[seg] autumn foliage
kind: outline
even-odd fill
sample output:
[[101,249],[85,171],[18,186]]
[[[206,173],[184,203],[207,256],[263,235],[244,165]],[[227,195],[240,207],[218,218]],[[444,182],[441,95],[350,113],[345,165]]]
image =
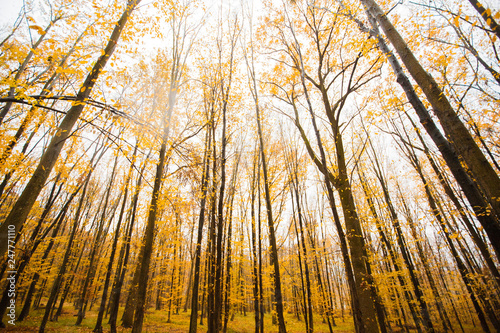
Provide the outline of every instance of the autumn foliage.
[[29,0],[0,28],[0,45],[0,314],[6,330],[71,331],[77,326],[96,332],[338,332],[494,332],[500,328],[500,49],[500,8],[495,1],[425,1],[345,0],[282,1],[124,0]]

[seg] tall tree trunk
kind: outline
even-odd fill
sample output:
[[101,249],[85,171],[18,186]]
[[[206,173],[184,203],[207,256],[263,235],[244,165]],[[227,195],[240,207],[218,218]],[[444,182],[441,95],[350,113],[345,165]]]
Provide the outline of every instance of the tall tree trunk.
[[[258,259],[259,265],[258,270],[259,292],[259,300],[260,322],[260,328],[259,326],[260,333],[264,333],[264,315],[265,311],[264,304],[264,299],[263,276],[263,257],[262,253],[263,249],[262,241],[263,235],[262,231],[261,206],[261,190],[260,165],[259,165],[257,181],[258,195],[258,202],[257,200],[258,208],[258,219],[257,228],[259,236],[258,237]],[[260,156],[259,159],[260,162]]]
[[223,265],[222,261],[223,251],[223,245],[222,245],[224,225],[224,200],[226,181],[226,148],[227,144],[226,133],[226,108],[223,108],[222,133],[222,139],[220,174],[220,186],[218,198],[217,213],[217,237],[215,247],[216,258],[215,259],[215,274],[214,297],[214,309],[211,323],[209,323],[209,332],[219,332],[221,328],[221,312],[223,307],[222,298],[222,283]]
[[254,285],[253,288],[255,320],[255,333],[260,333],[260,321],[264,319],[260,317],[259,286],[258,263],[257,253],[256,230],[255,206],[256,188],[256,170],[260,170],[260,167],[258,165],[260,158],[254,155],[253,157],[252,176],[250,191],[251,191],[250,195],[251,225],[251,242],[253,265],[253,281]]
[[269,181],[263,136],[262,126],[261,126],[259,101],[257,97],[257,89],[254,77],[253,86],[253,91],[255,100],[256,116],[258,128],[259,146],[264,182],[265,197],[269,234],[269,240],[271,249],[271,256],[274,268],[274,294],[276,305],[276,313],[278,318],[279,332],[282,333],[286,333],[286,329],[284,317],[283,300],[281,285],[280,266],[279,268],[278,252],[276,240],[274,222],[272,211],[272,206],[269,185]]
[[403,272],[399,264],[399,260],[393,247],[391,242],[382,227],[382,222],[377,213],[373,200],[374,196],[373,192],[369,189],[366,178],[363,172],[358,167],[358,171],[361,182],[370,211],[375,221],[377,230],[379,234],[380,238],[388,253],[394,268],[394,271],[397,272],[397,277],[401,288],[411,313],[413,320],[418,331],[421,331],[419,324],[419,317],[417,314],[413,305],[414,299],[407,286],[403,276]]
[[407,248],[401,227],[400,222],[390,196],[387,184],[383,176],[379,162],[370,140],[370,144],[374,155],[374,170],[381,186],[386,204],[389,211],[392,224],[396,234],[396,239],[403,259],[408,271],[415,295],[420,305],[420,310],[424,327],[429,332],[434,332],[434,328],[432,322],[427,304],[425,300],[421,285],[415,273],[416,269],[410,254]]
[[[446,135],[452,143],[459,155],[463,158],[464,162],[473,174],[475,179],[487,197],[488,201],[496,215],[500,217],[500,178],[486,158],[474,140],[472,136],[460,119],[444,93],[433,78],[421,65],[409,48],[402,37],[378,5],[374,0],[359,0],[365,7],[367,11],[373,15],[382,28],[385,34],[396,50],[406,67],[425,95],[432,106],[437,117],[438,117]],[[500,223],[498,221],[492,225],[483,225],[493,243],[500,244]]]
[[438,209],[435,198],[430,189],[430,185],[424,175],[418,160],[412,158],[412,163],[421,180],[424,185],[426,196],[433,213],[441,228],[452,255],[454,259],[473,305],[481,325],[484,332],[490,332],[484,313],[472,288],[474,283],[470,276],[469,271],[457,252],[450,236],[450,232],[443,217]]
[[[419,117],[420,122],[436,145],[443,157],[455,178],[461,187],[475,214],[487,233],[496,251],[497,257],[500,257],[500,219],[498,213],[492,213],[488,204],[479,190],[476,183],[472,179],[464,168],[455,149],[451,143],[454,139],[448,135],[450,141],[443,136],[424,105],[415,91],[398,60],[390,50],[379,32],[377,22],[369,10],[367,14],[374,33],[372,35],[377,39],[379,49],[387,55],[387,58],[396,76],[398,82],[403,89],[410,103]],[[361,29],[366,31],[362,24],[357,21]]]
[[[304,89],[307,103],[321,158],[317,158],[299,122],[298,111],[295,103],[295,99],[292,95],[292,104],[295,114],[295,123],[307,148],[309,155],[324,176],[324,180],[327,190],[329,202],[334,218],[335,225],[338,233],[346,272],[351,295],[353,314],[356,331],[360,333],[378,332],[377,320],[369,286],[364,282],[368,277],[366,270],[366,259],[363,254],[364,238],[355,208],[349,181],[348,181],[342,140],[337,121],[333,117],[331,125],[334,130],[334,134],[337,157],[337,166],[340,176],[334,177],[327,168],[326,156],[316,121],[316,117],[313,111],[311,102],[308,96],[307,89]],[[344,233],[336,208],[332,184],[336,187],[340,195],[345,222],[349,233]],[[333,115],[326,91],[322,90],[323,102],[328,110],[327,114]],[[302,68],[302,86],[305,87],[305,74]]]
[[215,107],[215,103],[212,101],[210,115],[211,113],[211,128],[213,141],[212,142],[212,176],[210,192],[210,205],[209,218],[207,250],[207,263],[208,267],[207,284],[206,282],[207,288],[206,294],[207,298],[207,333],[216,333],[218,328],[213,326],[217,323],[216,317],[220,304],[216,304],[216,298],[215,291],[217,263],[216,261],[217,251],[217,239],[216,222],[217,182],[217,159],[216,138]]
[[223,303],[224,315],[222,325],[222,332],[225,333],[227,332],[227,326],[229,318],[230,310],[230,301],[231,285],[231,281],[232,273],[231,275],[232,261],[232,215],[231,208],[232,210],[232,203],[229,207],[228,227],[227,234],[228,232],[227,240],[226,261],[225,286],[223,295],[224,299]]
[[[233,208],[237,179],[239,165],[241,156],[241,152],[237,152],[237,160],[234,167],[231,179],[229,197],[229,205],[228,209],[229,213],[228,220],[227,253],[226,256],[226,275],[224,293],[224,320],[222,329],[223,333],[227,333],[227,326],[231,309],[230,295],[231,293],[231,281],[232,273],[231,275],[232,261],[232,230]],[[243,259],[243,224],[242,226],[240,240],[241,252],[241,256]],[[240,290],[243,297],[242,278],[240,278]],[[240,275],[243,269],[240,262]],[[241,302],[245,302],[244,297]]]
[[200,211],[198,221],[198,225],[197,240],[195,250],[194,274],[192,292],[191,309],[189,333],[197,333],[198,302],[200,275],[201,253],[201,245],[203,237],[203,227],[205,219],[206,200],[210,175],[211,145],[211,138],[210,129],[207,129],[206,141],[204,157],[203,171],[201,183],[201,194]]
[[[137,182],[134,195],[132,199],[131,207],[131,211],[129,219],[127,233],[125,237],[120,251],[120,255],[123,259],[118,266],[113,286],[110,297],[110,319],[109,317],[110,330],[112,333],[116,333],[119,304],[121,292],[128,266],[130,253],[130,246],[133,229],[135,224],[138,201],[143,179],[142,175],[144,171],[151,153],[151,149],[143,163]],[[139,281],[133,279],[133,283],[127,300],[128,309],[126,305],[122,319],[124,327],[131,327],[133,320],[133,303],[132,301],[135,296],[134,280],[136,285]],[[139,253],[138,261],[140,262],[142,255]],[[138,272],[134,276],[138,279]]]
[[98,228],[91,251],[89,258],[89,263],[88,270],[83,286],[81,293],[79,310],[77,316],[76,326],[80,325],[83,320],[85,316],[85,312],[87,301],[87,296],[88,290],[92,284],[95,274],[97,270],[97,264],[94,264],[96,258],[100,250],[100,246],[102,241],[102,236],[106,222],[107,217],[106,215],[110,198],[112,188],[118,163],[118,156],[117,154],[111,175],[111,178],[106,192],[103,206],[101,215],[98,224]]
[[96,62],[79,90],[72,107],[67,112],[57,129],[48,146],[42,155],[39,163],[30,180],[17,200],[3,224],[0,227],[0,257],[3,257],[7,250],[7,239],[8,229],[13,227],[18,231],[22,227],[26,220],[30,211],[50,174],[58,158],[67,138],[71,135],[73,127],[79,118],[98,78],[115,49],[120,36],[127,22],[130,15],[140,0],[128,0],[126,8],[115,26],[107,44],[102,54]]
[[166,159],[166,148],[170,125],[170,117],[173,107],[175,96],[173,100],[169,100],[170,106],[168,119],[164,126],[164,130],[155,177],[152,196],[150,205],[146,228],[143,240],[144,247],[143,250],[143,256],[141,261],[139,277],[140,284],[138,285],[137,298],[135,309],[134,321],[132,329],[132,333],[140,333],[142,329],[145,311],[147,285],[151,259],[151,255],[153,250],[154,234],[155,225],[161,186]]
[[[137,145],[136,145],[133,153],[132,160],[127,176],[125,180],[122,206],[121,207],[118,220],[116,224],[115,232],[113,242],[111,246],[111,252],[106,272],[102,296],[97,318],[95,326],[93,332],[100,333],[103,331],[102,324],[105,309],[106,301],[114,260],[117,244],[120,236],[121,226],[128,198],[129,184],[132,174],[134,166],[134,161],[136,156],[137,150]],[[117,201],[118,203],[120,199],[118,197]]]
[[[320,93],[322,101],[332,132],[334,142],[338,176],[333,177],[329,171],[325,152],[306,82],[306,73],[299,42],[292,27],[291,32],[294,39],[295,69],[300,72],[301,83],[306,101],[306,107],[310,116],[321,158],[316,157],[303,130],[300,126],[297,107],[295,101],[296,97],[292,92],[291,101],[295,114],[295,124],[299,129],[302,138],[311,157],[324,177],[330,205],[333,212],[336,227],[341,243],[341,247],[352,298],[353,314],[356,331],[360,333],[365,332],[370,333],[379,331],[377,319],[382,322],[386,320],[377,317],[374,301],[372,297],[374,291],[370,286],[372,282],[372,277],[367,271],[367,266],[370,265],[366,253],[364,237],[354,201],[348,174],[342,136],[340,129],[339,116],[350,93],[354,91],[352,87],[352,79],[356,70],[360,54],[353,63],[349,81],[346,90],[338,101],[332,105],[328,91],[330,85],[325,84],[325,76],[322,72],[323,60],[321,54],[317,73],[319,82],[313,82]],[[337,189],[340,198],[347,232],[344,231],[336,212],[334,195],[332,185]]]
[[[303,224],[303,220],[299,194],[298,189],[298,182],[297,171],[296,169],[292,171],[291,179],[292,177],[292,186],[291,190],[295,196],[295,200],[297,208],[297,218],[299,222],[299,228],[300,234],[296,231],[299,248],[299,262],[301,274],[301,282],[305,279],[304,312],[304,317],[306,324],[306,333],[312,333],[314,330],[313,311],[311,297],[311,278],[310,276],[307,251],[305,239],[305,234]],[[302,265],[304,268],[304,277],[302,277]],[[304,261],[303,266],[301,262],[302,257]],[[325,314],[329,317],[330,313]],[[331,329],[331,325],[329,325],[330,331]],[[292,206],[293,204],[293,197],[292,199]],[[296,224],[295,229],[297,229]],[[295,218],[294,221],[296,223]],[[302,286],[303,290],[304,286]]]
[[[62,261],[59,271],[52,286],[48,301],[47,302],[45,312],[39,327],[39,333],[43,333],[45,329],[46,324],[49,318],[50,310],[54,303],[62,280],[67,268],[69,259],[71,254],[71,250],[78,226],[83,207],[83,204],[86,199],[86,194],[90,178],[90,177],[94,169],[91,162],[91,168],[86,177],[84,182],[82,194],[73,220],[73,225],[72,225],[65,254]],[[98,159],[98,160],[102,157],[102,153]]]

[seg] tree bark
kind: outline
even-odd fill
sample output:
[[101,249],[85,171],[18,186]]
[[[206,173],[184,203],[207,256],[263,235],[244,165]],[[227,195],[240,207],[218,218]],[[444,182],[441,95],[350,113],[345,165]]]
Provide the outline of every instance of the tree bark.
[[85,201],[86,197],[87,188],[89,183],[90,177],[94,168],[90,169],[84,182],[83,188],[82,195],[79,202],[73,222],[72,228],[70,232],[70,236],[68,240],[67,248],[60,268],[55,280],[52,286],[48,301],[46,307],[45,312],[39,327],[39,333],[43,333],[50,314],[50,311],[54,303],[63,277],[66,271],[71,252],[71,248],[74,240],[80,219],[81,214],[84,201]]
[[250,190],[251,191],[250,195],[251,225],[251,242],[253,265],[253,281],[254,285],[253,288],[255,320],[255,333],[260,333],[260,321],[264,319],[260,317],[259,286],[258,263],[257,253],[256,230],[255,206],[256,178],[256,168],[260,173],[260,168],[258,165],[259,158],[258,155],[253,157],[252,178]]
[[432,322],[427,304],[425,300],[421,285],[415,274],[416,269],[410,254],[407,248],[401,227],[400,222],[390,196],[387,184],[382,174],[382,171],[370,140],[370,145],[374,153],[374,170],[382,188],[385,201],[390,214],[391,221],[396,234],[396,239],[403,259],[408,271],[415,295],[420,305],[420,311],[424,328],[429,332],[434,332],[434,328]]
[[[131,207],[131,211],[127,233],[124,239],[120,253],[120,258],[123,252],[123,260],[118,267],[110,297],[110,319],[109,317],[110,330],[112,333],[116,333],[120,297],[124,280],[125,280],[125,275],[128,270],[128,266],[130,253],[130,246],[131,238],[136,219],[136,215],[139,195],[141,188],[143,178],[142,176],[151,152],[151,150],[145,160],[138,178],[134,195],[132,199]],[[134,297],[135,291],[134,283],[137,284],[137,280],[133,278],[133,285],[132,285],[122,319],[124,327],[131,327],[133,319],[133,306],[131,301]],[[139,263],[142,256],[140,252],[138,259]],[[138,272],[134,276],[138,279]],[[128,311],[128,317],[126,314]]]
[[486,23],[496,35],[500,40],[500,27],[496,22],[494,18],[491,14],[491,10],[487,9],[477,0],[468,0],[478,13],[479,13]]
[[[486,158],[474,140],[472,136],[460,119],[447,98],[434,79],[420,64],[399,33],[386,16],[378,5],[374,0],[359,0],[365,7],[376,19],[382,28],[385,34],[396,50],[405,66],[424,93],[433,108],[435,113],[439,119],[446,135],[471,172],[486,196],[496,215],[500,217],[500,178]],[[493,225],[484,226],[492,242],[499,244],[498,238],[500,234],[500,223],[497,222]]]
[[210,177],[210,172],[209,172],[211,156],[211,137],[210,130],[207,129],[206,143],[204,157],[203,171],[201,183],[201,194],[200,211],[198,221],[198,226],[197,239],[195,253],[194,274],[192,292],[191,311],[190,320],[189,333],[197,333],[198,303],[199,288],[200,276],[201,252],[201,245],[203,237],[203,227],[205,219],[206,200],[208,189],[208,185]]
[[[475,213],[476,217],[484,228],[495,249],[498,258],[500,258],[500,215],[492,213],[488,203],[483,196],[477,185],[469,175],[460,160],[455,148],[452,144],[452,138],[449,140],[443,136],[431,117],[428,111],[414,90],[412,85],[395,56],[389,49],[384,39],[380,35],[376,21],[371,14],[367,12],[368,17],[373,29],[373,35],[377,38],[379,49],[387,55],[390,64],[397,78],[397,81],[403,89],[410,103],[419,117],[420,122],[436,145],[453,175],[463,191]],[[360,29],[365,30],[361,24]]]
[[108,205],[110,199],[111,191],[115,177],[116,170],[118,163],[118,155],[116,156],[113,168],[110,181],[105,195],[104,203],[100,219],[98,222],[98,228],[91,251],[89,257],[89,264],[87,274],[81,292],[80,300],[80,304],[79,310],[77,316],[76,326],[80,325],[83,320],[85,316],[85,312],[87,300],[87,296],[88,290],[92,284],[97,268],[98,264],[94,264],[96,257],[100,250],[100,246],[102,242],[102,237],[105,223],[107,216],[106,216]]
[[[107,268],[106,273],[103,290],[101,301],[96,322],[93,332],[100,333],[103,331],[102,324],[105,309],[107,294],[108,289],[112,271],[117,244],[120,236],[121,226],[128,198],[129,184],[133,171],[134,163],[132,162],[129,169],[127,176],[125,180],[125,189],[123,195],[123,200],[118,220],[116,225],[114,237],[113,242],[111,246],[111,252]],[[134,161],[136,156],[137,150],[137,146],[136,144],[132,157],[132,161]]]
[[470,276],[469,271],[457,252],[450,236],[450,232],[447,227],[446,223],[437,206],[436,201],[431,191],[430,186],[422,171],[421,167],[417,160],[413,160],[412,163],[420,178],[424,186],[427,199],[435,217],[440,226],[450,250],[466,288],[480,322],[482,328],[484,332],[490,332],[484,313],[472,288],[474,283]]
[[108,42],[102,54],[96,62],[79,90],[72,107],[67,112],[57,129],[56,133],[52,138],[48,146],[42,155],[39,163],[31,178],[18,199],[4,222],[0,227],[0,257],[4,256],[7,250],[7,233],[9,226],[14,226],[15,230],[19,231],[27,219],[28,215],[52,170],[56,162],[67,139],[71,134],[72,129],[79,118],[86,104],[86,100],[90,97],[91,92],[106,64],[116,48],[117,43],[130,15],[140,0],[128,0],[126,9],[115,26]]

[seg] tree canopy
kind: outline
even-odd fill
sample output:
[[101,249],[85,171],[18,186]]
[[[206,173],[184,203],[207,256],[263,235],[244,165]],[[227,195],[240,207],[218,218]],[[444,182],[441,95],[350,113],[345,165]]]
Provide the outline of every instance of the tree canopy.
[[1,326],[13,329],[21,327],[39,331],[72,329],[72,325],[91,327],[94,332],[141,331],[224,332],[449,332],[499,331],[500,323],[500,56],[500,6],[494,1],[420,1],[342,0],[213,2],[205,0],[25,0],[17,17],[0,28],[0,172]]

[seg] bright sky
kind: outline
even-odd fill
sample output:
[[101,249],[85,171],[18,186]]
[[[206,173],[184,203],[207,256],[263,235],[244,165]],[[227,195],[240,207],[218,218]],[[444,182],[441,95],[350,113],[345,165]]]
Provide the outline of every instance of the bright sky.
[[0,0],[0,27],[3,27],[5,25],[12,25],[18,16],[19,10],[21,9],[23,2],[22,0]]

